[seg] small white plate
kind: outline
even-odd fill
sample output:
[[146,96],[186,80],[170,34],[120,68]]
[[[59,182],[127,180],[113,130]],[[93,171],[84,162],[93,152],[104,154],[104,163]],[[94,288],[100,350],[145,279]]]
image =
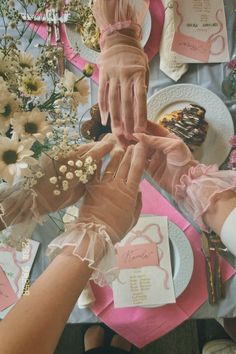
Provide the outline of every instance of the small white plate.
[[176,299],[180,296],[187,287],[191,279],[194,265],[194,260],[192,248],[188,239],[182,230],[175,224],[168,220],[168,229],[170,241],[171,261],[172,269],[172,273]]
[[[75,31],[74,26],[65,25],[66,30],[66,34],[71,47],[71,48],[83,58],[91,63],[95,63],[96,65],[99,56],[99,52],[97,52],[89,48],[84,44],[80,35],[79,32]],[[145,17],[143,25],[142,30],[143,37],[141,43],[142,47],[144,47],[148,40],[150,35],[151,29],[151,16],[150,11],[148,11]]]
[[189,84],[177,84],[165,88],[157,92],[148,99],[148,118],[153,121],[157,121],[164,115],[178,109],[181,109],[191,103],[198,104],[206,109],[206,121],[208,122],[209,126],[205,142],[194,152],[194,155],[197,160],[205,164],[216,164],[221,165],[227,157],[230,151],[229,139],[234,133],[234,127],[231,115],[229,111],[223,102],[219,97],[209,90],[200,86]]

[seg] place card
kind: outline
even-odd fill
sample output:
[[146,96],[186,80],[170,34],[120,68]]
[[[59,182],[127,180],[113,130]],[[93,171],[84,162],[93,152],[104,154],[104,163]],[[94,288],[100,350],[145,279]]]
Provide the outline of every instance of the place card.
[[[0,243],[0,265],[8,279],[13,290],[16,295],[15,303],[23,294],[28,296],[29,292],[30,283],[29,278],[30,271],[38,249],[39,242],[32,240],[26,240],[22,242],[22,251],[18,251],[14,248],[7,245],[3,243]],[[5,316],[10,310],[14,305],[9,306],[6,310],[0,311],[0,318],[4,318]]]
[[118,308],[122,307],[143,306],[148,306],[153,307],[176,302],[175,297],[172,275],[168,231],[167,217],[151,216],[145,217],[141,217],[136,225],[119,244],[117,247],[117,261],[119,268],[119,274],[112,284],[114,302],[114,306]]
[[11,285],[2,268],[0,266],[0,311],[1,311],[7,308],[11,305],[15,303],[17,301],[17,297]]
[[227,33],[224,6],[223,0],[177,0],[173,2],[173,6],[175,26],[175,34],[174,36],[171,50],[175,52],[178,62],[183,63],[196,63],[225,62],[229,61],[229,55]]

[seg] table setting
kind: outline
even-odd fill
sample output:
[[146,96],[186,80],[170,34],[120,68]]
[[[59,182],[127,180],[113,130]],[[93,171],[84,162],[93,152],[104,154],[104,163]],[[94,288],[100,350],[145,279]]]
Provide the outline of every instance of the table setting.
[[[189,318],[224,318],[236,316],[236,302],[235,298],[236,280],[235,259],[214,233],[206,234],[194,223],[190,216],[180,211],[172,198],[145,172],[140,188],[142,193],[142,211],[138,223],[117,246],[118,272],[114,280],[102,287],[90,281],[71,314],[67,323],[89,323],[102,322],[139,348],[168,333]],[[236,140],[234,135],[236,118],[236,1],[217,0],[214,5],[205,0],[202,8],[197,0],[185,1],[150,0],[150,5],[142,26],[143,35],[141,45],[147,55],[150,70],[147,105],[147,116],[150,121],[160,124],[181,138],[189,147],[195,159],[204,164],[217,164],[221,169],[236,170]],[[98,102],[99,69],[97,65],[100,53],[99,42],[100,34],[92,16],[91,1],[82,0],[79,5],[74,1],[66,2],[63,9],[51,6],[44,11],[40,6],[35,13],[29,9],[19,6],[20,20],[26,28],[21,40],[25,48],[30,39],[29,53],[35,57],[45,44],[58,53],[57,61],[50,73],[56,72],[53,95],[36,105],[46,110],[52,108],[52,117],[56,127],[53,133],[58,146],[71,134],[74,144],[83,144],[99,140],[111,131],[111,125],[102,126]],[[0,319],[4,317],[22,293],[26,293],[49,263],[46,254],[47,245],[66,228],[67,224],[77,218],[79,211],[79,202],[63,212],[55,212],[44,218],[42,222],[30,225],[28,232],[33,238],[21,248],[7,242],[8,232],[1,233],[0,268],[5,274],[0,273],[6,293],[10,294],[12,300],[0,309]],[[60,96],[62,84],[72,82],[84,86],[84,97],[68,94],[69,101]],[[73,118],[68,119],[68,109],[63,117],[58,118],[59,100],[77,106],[71,110]],[[33,100],[24,100],[27,111],[34,104]],[[1,18],[0,34],[4,36],[4,24]],[[47,152],[45,140],[39,153]],[[49,145],[51,136],[47,130],[45,136]],[[132,252],[137,255],[128,262],[127,258]],[[58,119],[63,120],[68,123],[58,123]],[[190,20],[188,13],[195,14]]]

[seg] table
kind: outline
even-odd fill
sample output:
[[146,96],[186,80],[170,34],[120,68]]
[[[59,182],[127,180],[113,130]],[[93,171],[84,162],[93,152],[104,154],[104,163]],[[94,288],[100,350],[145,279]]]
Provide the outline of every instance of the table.
[[[228,102],[221,91],[221,85],[224,75],[224,64],[196,64],[190,65],[189,72],[177,83],[193,83],[207,88],[217,94],[226,104],[231,112],[235,124],[236,122],[236,102]],[[31,274],[31,285],[48,265],[48,261],[45,255],[47,244],[59,233],[54,224],[49,218],[46,218],[44,225],[38,225],[32,237],[41,243]],[[194,318],[236,317],[236,275],[227,283],[227,298],[223,300],[216,306],[210,306],[207,301],[194,315]],[[150,79],[148,96],[150,96],[155,92],[169,85],[173,85],[175,83],[159,70],[159,59],[158,54],[152,61],[150,65]],[[230,56],[236,55],[236,17],[234,11],[236,7],[236,0],[225,0],[225,8],[227,21]],[[68,320],[69,323],[94,322],[99,321],[88,309],[80,310],[76,305]],[[88,105],[81,108],[81,113],[97,101],[97,86],[94,82],[90,81],[90,91],[91,93]],[[67,69],[79,74],[79,70],[69,63],[67,63]],[[0,34],[3,29],[0,22]],[[31,51],[37,51],[36,47]],[[235,264],[236,267],[236,259]]]

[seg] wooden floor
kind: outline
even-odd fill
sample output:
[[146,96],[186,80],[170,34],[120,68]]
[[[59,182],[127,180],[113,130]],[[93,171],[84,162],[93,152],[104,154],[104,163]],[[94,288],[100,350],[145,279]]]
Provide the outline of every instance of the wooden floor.
[[[210,340],[221,338],[229,338],[217,321],[213,320],[200,320],[196,321],[192,320],[188,320],[176,329],[158,340],[151,343],[141,350],[134,348],[132,349],[132,353],[137,354],[178,354],[200,354],[204,344]],[[82,325],[67,325],[60,340],[55,354],[83,354],[83,334],[88,326]]]

